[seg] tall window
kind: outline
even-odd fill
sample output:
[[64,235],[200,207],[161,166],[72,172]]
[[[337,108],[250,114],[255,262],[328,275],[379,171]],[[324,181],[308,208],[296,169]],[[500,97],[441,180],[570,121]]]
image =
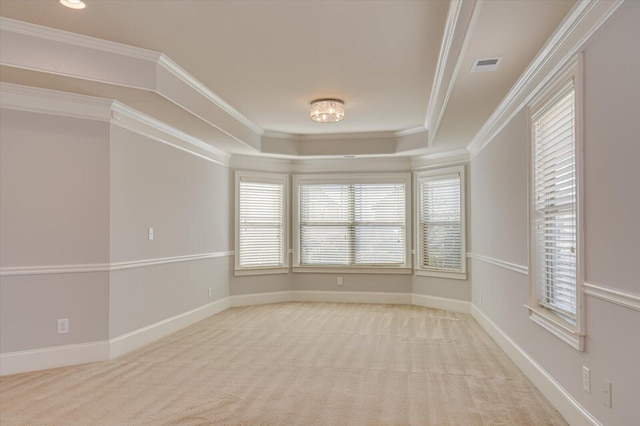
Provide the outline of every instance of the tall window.
[[466,278],[465,216],[464,203],[464,166],[423,172],[416,174],[417,256],[416,274],[462,279]]
[[576,309],[576,260],[577,238],[576,225],[577,213],[575,134],[575,94],[572,81],[565,85],[545,110],[533,116],[534,146],[535,226],[536,258],[536,281],[539,293],[539,303],[575,321]]
[[287,271],[287,240],[286,236],[287,188],[287,177],[283,175],[277,175],[236,172],[237,215],[236,220],[236,274],[241,275],[245,273],[274,273]]
[[562,330],[564,338],[578,348],[582,345],[580,336],[578,284],[580,279],[579,220],[579,178],[578,174],[579,146],[577,119],[577,104],[576,64],[546,91],[541,99],[532,105],[531,112],[532,146],[532,250],[532,287],[534,318],[548,327],[550,322],[564,324],[570,332]]
[[387,178],[347,176],[317,177],[295,177],[295,191],[297,227],[295,231],[296,267],[335,267],[408,268],[407,225],[407,199],[409,179],[408,175],[394,175]]

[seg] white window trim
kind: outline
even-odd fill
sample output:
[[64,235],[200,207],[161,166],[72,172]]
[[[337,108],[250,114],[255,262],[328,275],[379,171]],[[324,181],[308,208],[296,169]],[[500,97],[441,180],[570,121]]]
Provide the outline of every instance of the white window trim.
[[[335,174],[293,175],[293,194],[292,198],[293,206],[293,272],[322,273],[363,273],[396,274],[412,274],[411,261],[411,222],[411,173],[383,173],[379,174]],[[388,183],[390,182],[401,182],[405,184],[405,264],[397,266],[381,265],[380,267],[371,265],[359,266],[338,266],[334,265],[326,266],[306,266],[300,264],[300,204],[299,189],[302,184],[333,183],[350,184],[361,183]]]
[[[289,236],[289,178],[287,174],[282,174],[242,171],[235,171],[235,209],[234,213],[235,221],[235,260],[234,275],[239,276],[254,275],[283,274],[289,272],[289,252],[288,248]],[[240,244],[240,213],[239,198],[240,182],[242,178],[268,182],[275,182],[283,184],[283,221],[282,226],[283,232],[282,253],[283,265],[275,267],[241,267],[239,250]]]
[[[453,166],[455,167],[440,168],[417,172],[414,175],[415,224],[414,222],[415,259],[414,264],[416,265],[414,271],[415,275],[424,276],[465,280],[467,276],[466,235],[466,190],[465,165]],[[460,271],[456,271],[434,268],[420,268],[421,253],[420,216],[420,205],[419,180],[430,177],[443,177],[447,175],[459,175],[461,181],[460,194],[461,198],[460,202],[461,214],[461,262],[462,268]]]
[[[528,104],[529,116],[528,120],[530,139],[529,149],[528,174],[529,206],[528,210],[529,220],[529,303],[527,307],[531,320],[577,350],[584,351],[585,329],[585,318],[583,285],[584,281],[584,201],[583,190],[584,186],[583,159],[583,63],[582,54],[578,54],[564,66]],[[530,120],[537,109],[544,105],[551,98],[572,78],[575,92],[576,158],[576,191],[577,195],[576,222],[577,253],[576,258],[576,325],[572,324],[554,312],[538,304],[538,291],[536,282],[535,235],[535,217],[533,209],[535,208],[535,190],[533,181],[534,139],[534,129]]]

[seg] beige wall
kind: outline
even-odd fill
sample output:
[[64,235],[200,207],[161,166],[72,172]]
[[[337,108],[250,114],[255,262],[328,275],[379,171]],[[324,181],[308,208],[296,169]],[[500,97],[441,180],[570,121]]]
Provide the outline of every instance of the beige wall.
[[[640,2],[625,2],[588,42],[585,48],[585,102],[584,175],[585,176],[585,281],[638,295],[640,291],[636,263],[640,256],[640,227],[637,222],[640,212],[640,156],[638,108],[640,101],[640,56],[637,51],[637,24],[640,20]],[[584,352],[579,352],[528,319],[528,276],[483,262],[473,260],[473,302],[511,339],[522,348],[564,388],[583,407],[605,425],[628,425],[637,423],[640,388],[640,369],[637,364],[640,354],[640,312],[587,295],[586,300],[586,343]],[[521,111],[472,162],[472,252],[526,266],[528,249],[527,232],[527,152],[529,141],[526,111]],[[613,407],[609,408],[602,403],[602,379],[612,381]],[[591,393],[582,390],[581,373],[583,365],[591,369]]]
[[2,235],[0,260],[2,267],[91,263],[102,263],[109,260],[109,239],[109,128],[108,123],[2,109],[1,124],[1,200],[0,231]]
[[[112,124],[110,152],[111,163],[110,172],[111,261],[115,262],[226,251],[231,250],[231,239],[228,231],[230,226],[230,196],[228,168],[116,126]],[[151,242],[147,237],[147,227],[154,227],[155,237]]]
[[[68,266],[109,263],[109,125],[101,122],[1,109],[0,123],[0,267]],[[108,336],[108,272],[2,276],[0,286],[0,352],[6,352],[102,340]],[[62,335],[57,334],[57,319],[69,318],[71,333]]]
[[[2,353],[64,345],[104,341],[206,305],[229,295],[228,283],[231,257],[225,253],[232,250],[229,234],[229,168],[104,122],[2,109],[1,132],[0,265],[3,269],[21,267],[30,271],[24,275],[0,277],[0,349]],[[108,271],[110,264],[204,254],[221,256]],[[97,272],[33,273],[38,267],[102,270]],[[57,319],[70,320],[70,333],[57,335]],[[147,239],[147,227],[155,228],[154,242]]]
[[[232,250],[229,234],[230,197],[229,174],[227,167],[190,154],[120,127],[111,125],[110,174],[111,259],[113,263],[213,253],[223,253]],[[113,338],[228,296],[229,292],[228,279],[230,256],[218,257],[112,271],[110,285],[110,337]],[[148,239],[148,227],[154,227],[154,241]],[[212,288],[212,298],[208,297],[208,288]]]
[[[293,278],[293,290],[322,291],[353,291],[403,293],[411,293],[412,276],[401,274],[360,274],[306,273],[294,273]],[[337,286],[337,277],[343,276],[343,286]]]

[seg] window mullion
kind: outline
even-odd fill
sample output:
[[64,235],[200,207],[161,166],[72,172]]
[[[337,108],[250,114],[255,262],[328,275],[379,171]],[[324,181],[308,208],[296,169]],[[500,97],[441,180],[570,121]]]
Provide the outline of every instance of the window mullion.
[[355,205],[355,185],[349,185],[348,198],[348,219],[349,223],[348,228],[348,232],[347,236],[349,240],[348,242],[349,248],[348,252],[349,254],[348,264],[352,266],[356,264],[356,236]]

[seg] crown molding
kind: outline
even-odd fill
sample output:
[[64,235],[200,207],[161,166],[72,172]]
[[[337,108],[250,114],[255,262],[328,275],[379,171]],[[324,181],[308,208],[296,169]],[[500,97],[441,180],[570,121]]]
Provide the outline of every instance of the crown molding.
[[111,117],[112,100],[101,98],[47,89],[36,88],[8,83],[0,82],[0,107],[8,109],[52,115],[108,122]]
[[[20,21],[3,18],[0,26],[3,42],[3,54],[0,58],[0,63],[6,66],[119,86],[128,88],[147,90],[153,92],[211,125],[235,140],[253,149],[259,150],[262,129],[239,112],[190,74],[161,52],[157,52]],[[73,61],[49,61],[42,54],[43,49],[47,49],[50,54],[62,58],[72,57]],[[85,63],[93,66],[73,66]],[[45,45],[43,41],[50,42]]]
[[[202,157],[202,154],[193,148],[205,151],[205,158],[212,161],[228,167],[230,155],[227,153],[185,133],[167,124],[117,101],[114,101],[112,106],[111,123],[118,126],[164,143],[198,156]],[[185,143],[187,147],[183,146]]]
[[[336,140],[365,140],[392,138],[399,136],[400,132],[385,131],[375,132],[361,132],[339,133],[307,134],[293,134],[271,131],[265,131],[263,136],[268,138],[279,139],[297,142],[318,142]],[[414,129],[410,129],[411,133],[415,133]],[[422,130],[427,130],[423,128]]]
[[235,154],[230,157],[229,166],[231,168],[243,170],[261,171],[270,172],[289,173],[292,169],[292,160],[288,159],[276,158],[260,156],[236,155]]
[[469,152],[466,148],[450,151],[446,151],[411,157],[411,169],[416,170],[460,164],[469,162],[470,158]]
[[296,141],[302,135],[279,132],[275,131],[265,130],[262,135],[265,138],[270,138],[284,140]]
[[[112,42],[56,29],[1,17],[0,25],[4,36],[3,53],[0,61],[3,65],[46,73],[152,92],[207,123],[259,155],[304,160],[335,158],[342,159],[342,156],[405,156],[418,154],[427,148],[429,131],[423,126],[397,131],[344,133],[316,135],[291,135],[274,132],[265,132],[163,53]],[[187,151],[225,164],[229,162],[230,155],[142,113],[110,100],[97,104],[79,95],[71,94],[68,102],[58,95],[54,96],[56,104],[50,99],[40,103],[23,99],[19,102],[9,93],[3,103],[6,107],[79,118],[107,121]],[[52,63],[41,54],[44,48],[60,58],[70,57],[75,60]],[[72,67],[73,63],[92,63],[91,67]],[[463,10],[468,2],[456,0],[455,5]],[[45,92],[40,90],[37,96],[43,97]]]
[[37,88],[6,83],[0,83],[0,104],[1,108],[66,117],[107,122],[129,130],[214,162],[227,166],[230,158],[229,154],[160,121],[121,103],[113,100],[47,89]]
[[434,140],[443,117],[466,51],[471,40],[474,28],[479,16],[483,0],[464,1],[460,0],[453,0],[450,2],[436,68],[434,81],[430,95],[425,122],[425,128],[429,129],[429,145]]
[[393,136],[400,137],[408,136],[428,131],[428,128],[424,126],[420,126],[412,128],[411,128],[395,132]]
[[232,155],[229,163],[230,167],[236,169],[284,173],[307,173],[354,172],[369,172],[373,170],[383,172],[405,172],[411,170],[411,157],[359,157],[355,158],[349,157],[334,157],[306,159],[292,158],[286,159],[260,156]]
[[326,173],[343,172],[347,173],[352,172],[369,172],[373,171],[382,172],[405,172],[411,170],[411,162],[410,157],[401,157],[397,156],[393,157],[381,156],[376,157],[359,157],[355,158],[347,157],[316,158],[312,159],[300,159],[292,161],[292,172],[297,173]]
[[624,0],[580,0],[567,15],[564,20],[552,35],[483,126],[467,146],[472,159],[489,144],[493,139],[531,99],[583,46],[593,34],[615,11],[622,4]]
[[244,125],[259,135],[263,134],[264,130],[251,121],[234,108],[197,79],[164,54],[161,54],[156,63],[176,77],[217,106]]
[[75,33],[43,26],[31,23],[0,17],[0,30],[3,30],[26,35],[47,40],[85,48],[107,52],[148,61],[157,61],[160,57],[162,53],[151,50],[118,43]]

